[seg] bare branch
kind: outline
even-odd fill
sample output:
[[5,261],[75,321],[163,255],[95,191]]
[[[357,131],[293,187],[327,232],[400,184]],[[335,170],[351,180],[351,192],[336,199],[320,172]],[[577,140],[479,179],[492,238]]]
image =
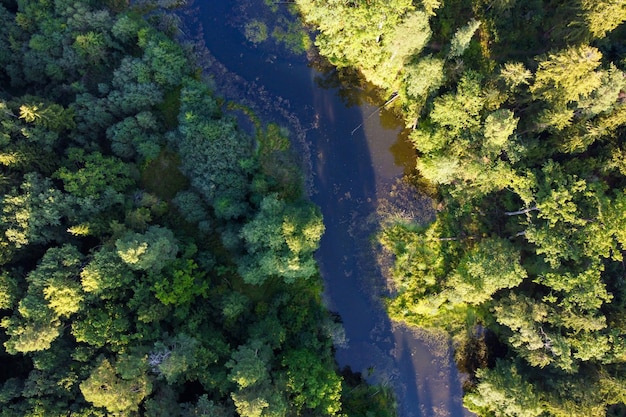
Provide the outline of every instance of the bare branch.
[[539,208],[536,206],[534,206],[529,208],[511,212],[505,212],[505,215],[510,216],[525,214],[526,214],[532,211],[539,211]]

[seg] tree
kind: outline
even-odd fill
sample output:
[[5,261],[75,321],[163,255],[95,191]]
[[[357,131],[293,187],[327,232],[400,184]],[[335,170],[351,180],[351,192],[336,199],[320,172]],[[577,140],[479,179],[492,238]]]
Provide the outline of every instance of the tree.
[[166,88],[171,88],[179,85],[183,76],[189,73],[189,64],[181,48],[175,42],[159,32],[145,28],[138,31],[138,45],[145,50],[142,60],[150,72],[150,78],[139,78],[140,82],[154,81],[159,85]]
[[229,219],[241,217],[248,212],[249,206],[246,200],[249,190],[247,161],[250,161],[252,154],[252,144],[250,139],[235,129],[234,123],[230,120],[216,120],[219,113],[215,99],[211,97],[208,87],[196,81],[187,80],[181,92],[181,107],[178,131],[181,139],[176,143],[182,162],[182,172],[190,177],[192,185],[214,209],[217,217],[221,219]]
[[30,96],[26,96],[21,99],[24,104],[20,104],[19,118],[26,122],[49,129],[56,132],[72,129],[75,125],[74,120],[74,111],[70,108],[66,109],[56,103],[45,103],[36,97]]
[[62,328],[61,319],[67,318],[81,309],[84,296],[75,278],[78,273],[82,260],[82,256],[75,247],[68,245],[58,248],[50,248],[43,257],[37,267],[29,273],[26,279],[29,284],[26,296],[19,301],[17,313],[11,318],[3,321],[3,327],[7,327],[7,334],[12,337],[5,344],[8,352],[28,352],[48,349],[51,343],[60,335]]
[[270,378],[269,369],[269,361],[271,356],[271,352],[268,346],[256,340],[252,340],[249,344],[241,345],[232,353],[231,358],[226,364],[227,368],[231,369],[229,375],[229,379],[234,382],[241,388],[246,388],[255,385],[261,385]]
[[508,340],[512,347],[532,366],[544,367],[553,361],[552,354],[553,341],[546,333],[541,325],[546,322],[549,311],[546,303],[537,302],[526,296],[512,293],[507,297],[502,299],[494,308],[494,314],[498,322],[510,329]]
[[468,47],[474,34],[481,24],[479,20],[472,19],[464,26],[458,29],[455,33],[451,41],[450,50],[448,54],[450,58],[458,57],[462,56],[465,51]]
[[493,369],[479,369],[476,376],[480,380],[475,389],[464,396],[464,403],[469,410],[482,415],[490,414],[499,417],[535,417],[540,415],[544,412],[541,399],[537,394],[535,387],[526,380],[525,376],[521,375],[516,364],[499,359]]
[[328,416],[334,416],[338,414],[341,408],[340,400],[342,383],[341,378],[329,367],[319,361],[319,356],[308,349],[304,348],[287,351],[282,363],[287,369],[287,388],[297,409],[307,408]]
[[20,291],[18,285],[19,280],[12,271],[5,270],[0,273],[0,310],[12,310],[18,300]]
[[118,256],[133,270],[151,271],[158,272],[169,262],[175,259],[178,249],[177,242],[172,231],[164,227],[154,225],[149,227],[145,233],[128,232],[123,236],[115,241]]
[[[371,2],[362,2],[348,3],[336,0],[325,0],[321,3],[310,0],[296,0],[298,7],[308,23],[316,25],[320,31],[316,38],[316,43],[322,55],[328,58],[331,63],[338,67],[354,66],[360,70],[368,80],[384,88],[390,88],[389,81],[395,79],[396,71],[389,72],[384,64],[388,61],[391,54],[386,46],[386,41],[394,38],[394,32],[405,16],[413,23],[407,23],[407,27],[427,29],[421,24],[413,25],[419,21],[424,22],[420,12],[407,14],[415,8],[410,0],[375,0]],[[414,45],[418,45],[423,41],[417,41]],[[421,37],[424,32],[418,31]]]
[[529,87],[534,96],[555,104],[566,104],[584,98],[601,85],[601,74],[595,71],[600,64],[602,53],[597,49],[588,45],[574,46],[552,54],[540,61],[533,84]]
[[403,22],[395,28],[387,44],[390,54],[389,63],[399,71],[411,57],[417,55],[424,47],[430,39],[432,32],[429,25],[429,19],[426,13],[419,11],[414,11],[404,18]]
[[437,90],[443,83],[445,78],[444,71],[444,61],[440,59],[430,56],[421,59],[414,64],[406,64],[404,68],[405,80],[406,91],[408,96],[416,99],[425,98],[431,93]]
[[527,276],[526,270],[520,265],[520,253],[508,240],[497,238],[488,238],[481,241],[467,252],[452,275],[448,277],[447,285],[450,289],[452,294],[463,302],[475,305],[479,305],[491,299],[496,291],[505,288],[512,288],[520,284]]
[[208,281],[206,278],[206,273],[200,270],[198,265],[191,259],[177,259],[158,274],[158,276],[153,278],[154,282],[153,288],[157,299],[166,305],[173,305],[178,308],[175,311],[175,315],[185,316],[191,304],[197,296],[207,297],[209,286]]
[[126,164],[114,157],[106,157],[97,151],[86,156],[83,149],[71,148],[68,153],[68,162],[75,166],[81,166],[77,171],[71,171],[66,167],[60,168],[53,176],[62,180],[66,191],[79,197],[87,197],[97,199],[106,191],[111,190],[118,193],[122,192],[134,182],[130,176],[130,168]]
[[19,190],[15,189],[3,198],[2,214],[1,218],[5,236],[17,249],[30,244],[47,243],[62,236],[61,220],[67,209],[66,201],[62,193],[54,187],[52,181],[35,173],[29,173],[24,176],[24,180]]
[[98,64],[106,59],[107,51],[103,34],[94,31],[90,31],[83,34],[78,34],[72,46],[78,55],[91,65]]
[[483,147],[487,153],[498,156],[500,152],[509,148],[509,138],[515,133],[519,119],[514,116],[513,112],[507,109],[498,109],[487,116],[484,123],[484,137],[485,139]]
[[130,343],[133,337],[130,318],[132,317],[128,309],[118,303],[110,302],[106,302],[100,306],[92,305],[81,314],[75,318],[71,325],[71,332],[77,342],[85,343],[96,348],[106,347],[111,350],[116,351],[123,349]]
[[506,62],[502,67],[500,71],[500,76],[504,81],[506,85],[509,90],[514,90],[524,85],[528,85],[533,76],[530,70],[525,67],[523,63],[515,62]]
[[119,289],[126,288],[133,280],[134,276],[131,270],[123,263],[119,262],[119,257],[115,251],[107,247],[103,247],[92,255],[90,260],[80,272],[81,284],[85,292],[99,297],[105,299],[121,297]]
[[152,386],[148,378],[145,374],[134,375],[125,379],[107,358],[100,360],[99,364],[93,369],[89,377],[84,381],[80,383],[80,389],[85,399],[97,407],[104,407],[110,414],[125,413],[138,410],[140,404],[151,391]]
[[317,271],[313,255],[319,244],[319,240],[324,230],[320,212],[318,208],[308,203],[303,202],[299,204],[289,205],[284,201],[278,199],[274,194],[264,198],[261,204],[260,210],[254,218],[241,229],[241,236],[245,243],[248,254],[241,258],[239,272],[247,283],[261,285],[269,276],[279,276],[287,283],[291,283],[298,279],[304,279],[312,277]]
[[182,417],[232,417],[235,412],[224,405],[216,403],[208,398],[206,394],[201,395],[196,404],[186,404],[183,412]]
[[169,384],[174,385],[182,381],[188,373],[191,368],[195,368],[199,366],[200,362],[196,356],[200,348],[198,340],[183,333],[181,333],[162,342],[160,341],[155,342],[154,347],[148,357],[148,363],[154,372],[165,379]]
[[47,307],[45,301],[34,296],[25,296],[18,304],[17,310],[20,315],[9,318],[5,317],[0,323],[0,325],[6,329],[6,334],[10,337],[4,344],[7,352],[12,354],[33,352],[48,349],[53,341],[59,337],[63,329],[60,321],[54,311]]
[[582,15],[588,26],[590,33],[596,38],[601,38],[605,37],[607,33],[613,30],[626,20],[626,1],[622,0],[603,1],[601,2],[590,0],[582,0]]

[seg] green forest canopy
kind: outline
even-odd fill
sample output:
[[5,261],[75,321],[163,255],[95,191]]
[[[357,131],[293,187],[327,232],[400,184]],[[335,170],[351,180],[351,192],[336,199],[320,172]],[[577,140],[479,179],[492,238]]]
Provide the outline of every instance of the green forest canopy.
[[449,331],[456,341],[458,364],[470,375],[464,399],[465,405],[480,416],[590,416],[623,415],[626,411],[626,297],[624,257],[626,246],[626,175],[624,131],[626,120],[626,59],[625,40],[626,1],[496,0],[368,0],[295,0],[305,20],[319,31],[316,41],[321,53],[337,66],[357,68],[367,80],[378,86],[386,97],[397,92],[396,110],[404,117],[418,156],[417,169],[421,181],[437,186],[438,216],[430,226],[403,221],[389,224],[381,234],[381,243],[395,255],[394,277],[399,294],[387,302],[391,317],[415,326]]
[[341,333],[341,327],[320,304],[321,282],[313,256],[324,230],[320,210],[304,197],[297,165],[288,166],[289,142],[276,125],[260,126],[255,137],[241,130],[199,74],[189,49],[171,39],[164,12],[146,1],[130,7],[123,1],[70,0],[2,1],[0,5],[0,345],[0,416],[214,416],[227,417],[336,416],[393,415],[392,400],[350,375],[350,387],[336,368],[332,353],[332,337]]

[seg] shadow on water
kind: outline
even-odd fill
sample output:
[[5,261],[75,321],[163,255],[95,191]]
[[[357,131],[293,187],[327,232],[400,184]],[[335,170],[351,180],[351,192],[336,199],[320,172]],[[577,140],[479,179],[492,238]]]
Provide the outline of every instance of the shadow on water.
[[371,237],[380,227],[377,212],[382,201],[392,199],[390,190],[399,178],[413,169],[412,147],[400,132],[402,123],[385,111],[378,112],[372,102],[373,93],[356,84],[352,85],[340,74],[330,69],[322,73],[309,66],[304,58],[247,42],[240,27],[248,16],[253,19],[263,0],[213,0],[200,2],[188,19],[195,22],[206,48],[204,67],[214,77],[220,93],[228,99],[235,99],[251,107],[264,118],[290,127],[310,180],[308,189],[313,201],[321,207],[326,227],[317,255],[325,285],[324,300],[328,308],[341,316],[348,341],[347,346],[337,348],[336,358],[340,367],[349,366],[372,382],[390,385],[397,395],[400,417],[429,417],[470,415],[462,406],[460,380],[452,359],[448,340],[433,342],[412,330],[390,322],[382,303],[387,287]]

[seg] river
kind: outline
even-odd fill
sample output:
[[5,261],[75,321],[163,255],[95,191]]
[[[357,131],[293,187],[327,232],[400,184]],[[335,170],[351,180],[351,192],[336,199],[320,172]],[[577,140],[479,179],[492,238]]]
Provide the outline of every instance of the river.
[[[272,14],[262,0],[205,0],[189,9],[187,19],[195,22],[193,26],[204,48],[203,66],[208,74],[213,74],[217,90],[227,98],[244,102],[267,120],[275,121],[290,130],[308,180],[307,186],[311,199],[321,207],[326,227],[317,256],[324,282],[324,301],[328,308],[341,316],[348,342],[337,347],[336,359],[340,367],[348,366],[361,373],[371,382],[390,385],[397,396],[399,417],[471,416],[462,406],[461,381],[454,364],[448,339],[428,336],[391,322],[385,313],[381,298],[388,290],[371,236],[379,228],[379,208],[395,206],[394,187],[401,186],[400,178],[414,167],[413,152],[402,134],[401,123],[384,110],[380,111],[364,98],[371,93],[361,87],[342,84],[332,70],[322,73],[312,68],[305,54],[291,53],[270,40],[256,43],[245,38],[245,27],[254,21],[262,21],[270,33],[274,25],[285,25],[285,6],[279,6],[279,14]],[[402,200],[408,201],[413,215],[423,219],[431,218],[433,210],[429,200],[418,195],[407,198],[406,189]]]

